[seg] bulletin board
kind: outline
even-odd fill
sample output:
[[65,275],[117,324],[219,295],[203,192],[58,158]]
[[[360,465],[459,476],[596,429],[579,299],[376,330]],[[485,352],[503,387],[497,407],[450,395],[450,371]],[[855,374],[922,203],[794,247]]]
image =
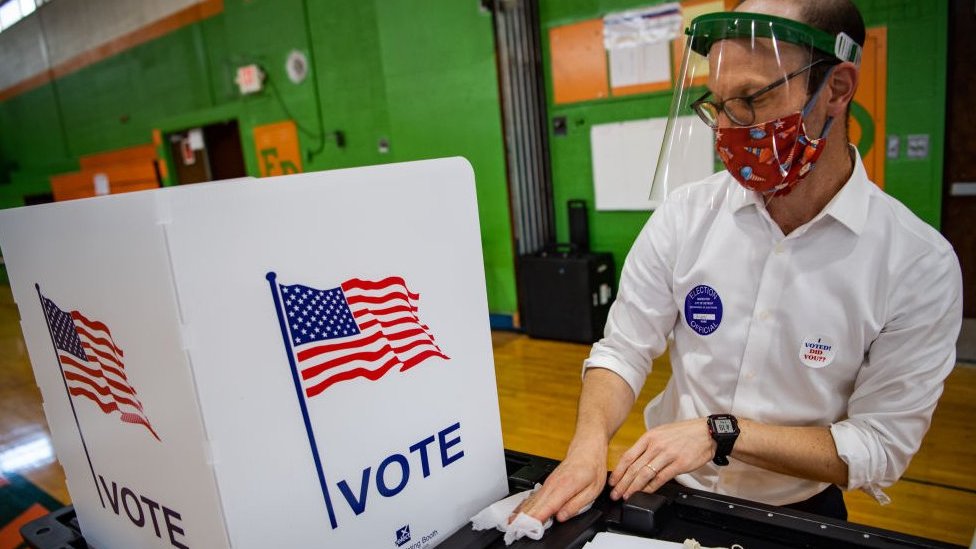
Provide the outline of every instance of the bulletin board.
[[682,29],[681,6],[679,2],[667,2],[659,5],[605,14],[603,18],[603,43],[609,62],[609,73],[611,96],[619,96],[668,90],[672,88],[671,42],[681,36]]
[[609,86],[607,74],[607,59],[603,44],[603,19],[594,19],[550,29],[549,33],[553,82],[554,100],[556,104],[570,103],[589,100],[606,98],[609,94]]
[[[551,28],[549,32],[550,58],[552,71],[553,99],[557,105],[644,93],[671,90],[681,60],[685,43],[683,31],[694,17],[705,13],[733,9],[736,0],[685,0],[679,3],[659,4]],[[606,41],[606,25],[618,22],[620,18],[642,12],[647,16],[667,18],[673,14],[680,17],[680,26],[672,39],[658,43],[646,43],[630,48],[608,48]]]
[[[682,4],[682,27],[685,29],[689,28],[693,19],[704,14],[733,10],[736,4],[736,0],[684,0]],[[688,74],[696,75],[690,84],[694,86],[705,86],[709,72],[707,60],[701,57],[696,57],[697,67],[689,67]],[[673,41],[673,47],[675,79],[680,78],[681,64],[684,54],[685,40],[681,39]]]

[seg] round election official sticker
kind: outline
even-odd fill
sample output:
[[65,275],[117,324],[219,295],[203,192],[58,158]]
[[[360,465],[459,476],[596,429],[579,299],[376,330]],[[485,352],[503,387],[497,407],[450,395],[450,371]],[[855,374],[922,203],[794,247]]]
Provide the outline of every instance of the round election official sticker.
[[822,368],[828,366],[834,360],[835,352],[835,348],[832,342],[827,338],[823,336],[806,337],[802,342],[799,357],[802,363],[807,366],[813,368]]
[[723,308],[719,294],[712,288],[706,285],[698,285],[689,292],[686,297],[684,309],[686,322],[694,331],[701,335],[709,335],[718,329],[722,319]]

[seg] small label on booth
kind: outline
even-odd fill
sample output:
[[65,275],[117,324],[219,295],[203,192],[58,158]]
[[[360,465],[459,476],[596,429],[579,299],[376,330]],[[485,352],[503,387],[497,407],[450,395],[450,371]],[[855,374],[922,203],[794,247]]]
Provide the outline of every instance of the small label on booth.
[[96,173],[93,178],[94,192],[95,196],[102,196],[110,194],[110,188],[108,176],[103,173]]

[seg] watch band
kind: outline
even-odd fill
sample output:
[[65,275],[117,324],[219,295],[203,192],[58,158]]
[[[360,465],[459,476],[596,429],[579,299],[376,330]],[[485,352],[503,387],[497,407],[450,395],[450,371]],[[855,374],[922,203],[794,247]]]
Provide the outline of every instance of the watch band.
[[717,447],[712,462],[720,466],[725,466],[729,464],[728,456],[732,453],[733,448],[739,434],[738,424],[735,416],[728,414],[715,414],[708,417],[707,423],[711,437],[716,441]]
[[726,439],[724,440],[717,440],[717,448],[713,461],[716,465],[725,466],[730,463],[728,457],[731,453],[734,445],[735,439]]

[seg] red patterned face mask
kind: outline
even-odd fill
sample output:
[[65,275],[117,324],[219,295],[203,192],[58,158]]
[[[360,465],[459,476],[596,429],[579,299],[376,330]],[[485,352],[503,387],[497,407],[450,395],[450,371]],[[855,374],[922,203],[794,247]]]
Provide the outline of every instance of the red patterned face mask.
[[797,112],[785,117],[747,127],[724,127],[716,129],[716,150],[728,170],[745,188],[765,194],[771,193],[775,196],[785,195],[812,170],[826,143],[826,138],[832,119],[828,119],[820,138],[809,140],[803,125],[803,113]]

